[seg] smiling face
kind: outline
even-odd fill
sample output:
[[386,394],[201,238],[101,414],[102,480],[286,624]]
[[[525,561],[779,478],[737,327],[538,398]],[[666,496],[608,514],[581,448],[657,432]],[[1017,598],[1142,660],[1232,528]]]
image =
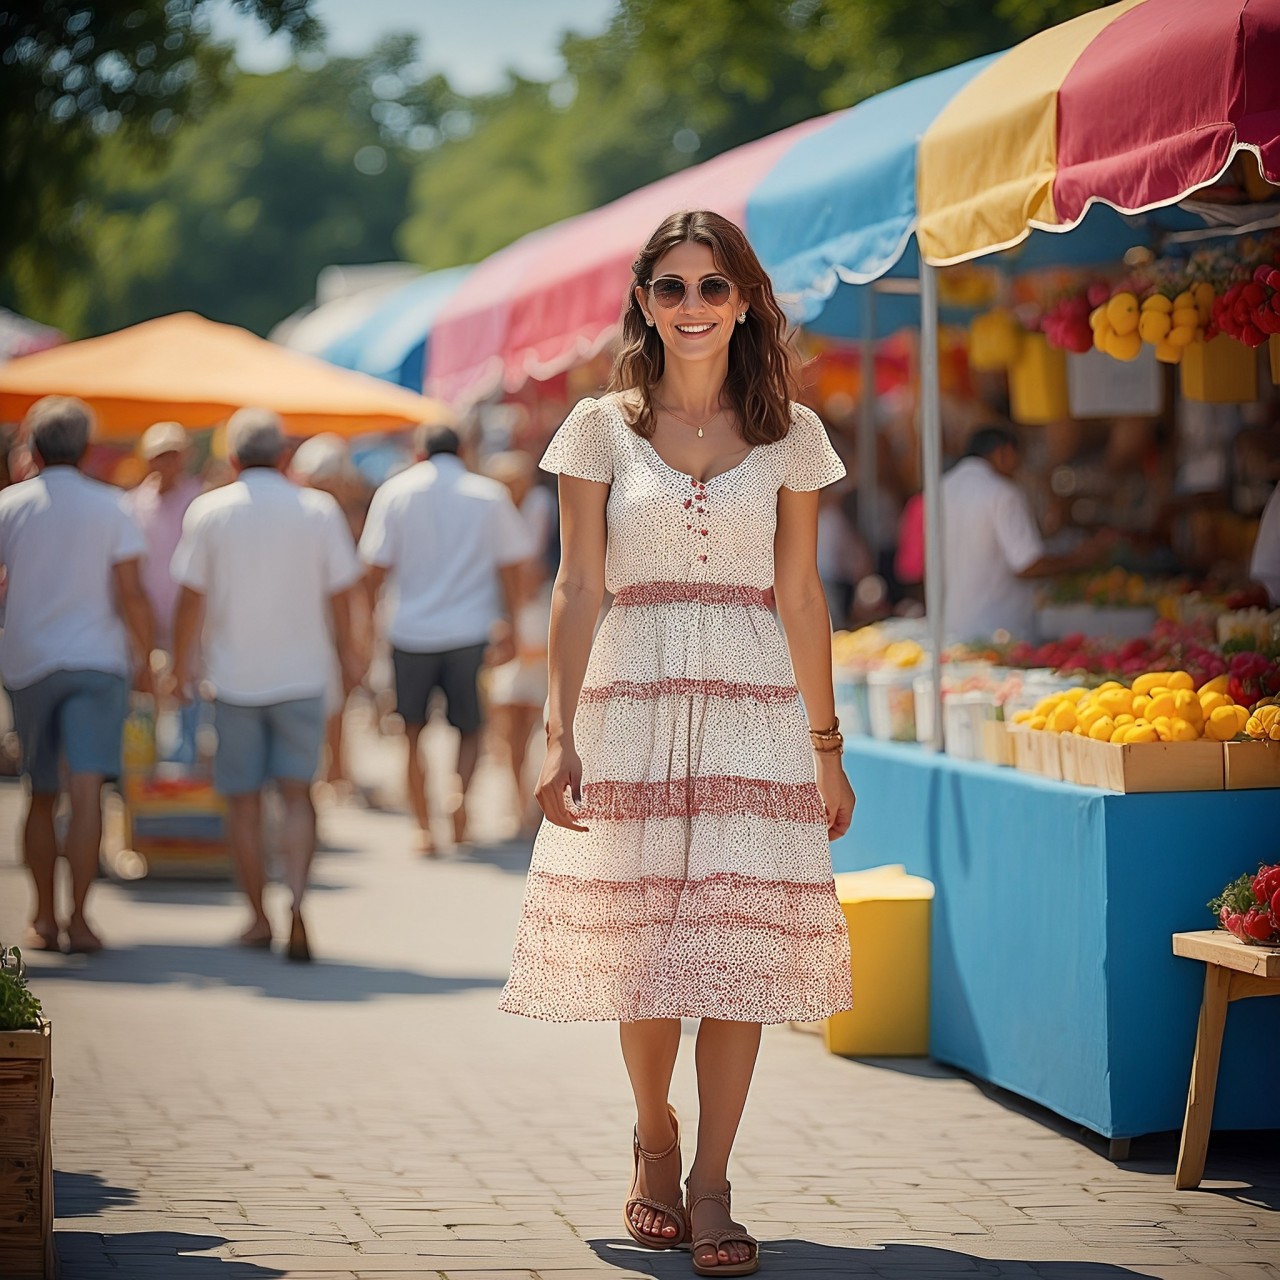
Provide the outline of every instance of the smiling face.
[[697,284],[708,277],[727,278],[717,265],[712,250],[705,244],[687,241],[673,247],[655,262],[652,279],[675,278],[683,281],[686,287],[683,300],[673,307],[663,307],[649,287],[636,287],[636,298],[645,315],[653,320],[669,357],[687,361],[724,360],[739,315],[746,311],[746,305],[737,287],[731,287],[726,303],[712,306],[703,297]]

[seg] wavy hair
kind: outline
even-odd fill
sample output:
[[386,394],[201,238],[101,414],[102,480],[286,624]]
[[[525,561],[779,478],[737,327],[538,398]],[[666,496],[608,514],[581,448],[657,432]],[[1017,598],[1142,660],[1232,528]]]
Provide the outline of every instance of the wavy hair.
[[735,326],[729,346],[725,396],[737,417],[744,440],[751,445],[771,444],[785,437],[790,427],[790,403],[797,395],[796,356],[789,339],[789,325],[777,302],[769,278],[742,230],[718,213],[702,210],[673,213],[654,231],[633,264],[633,276],[622,321],[622,335],[611,378],[609,391],[638,391],[641,401],[631,427],[648,440],[654,433],[653,390],[665,369],[665,348],[656,328],[648,326],[634,290],[648,286],[659,258],[683,242],[701,243],[711,249],[718,270],[735,285],[748,307],[746,322]]

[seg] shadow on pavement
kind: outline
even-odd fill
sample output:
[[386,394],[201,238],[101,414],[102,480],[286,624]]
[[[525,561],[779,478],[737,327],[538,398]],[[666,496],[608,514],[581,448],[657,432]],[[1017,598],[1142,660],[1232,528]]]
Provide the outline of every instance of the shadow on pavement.
[[[1144,1273],[1113,1264],[1076,1261],[1035,1262],[985,1258],[961,1251],[910,1244],[857,1247],[820,1244],[798,1239],[761,1241],[760,1274],[802,1274],[809,1280],[865,1276],[893,1280],[953,1280],[958,1275],[1026,1277],[1032,1280],[1105,1280],[1140,1276]],[[661,1280],[685,1280],[691,1274],[690,1253],[686,1250],[657,1252],[620,1240],[593,1240],[586,1243],[602,1261],[624,1270],[645,1272]]]
[[191,1256],[194,1252],[213,1249],[228,1243],[222,1236],[196,1235],[177,1232],[144,1232],[103,1235],[89,1232],[57,1231],[54,1236],[60,1263],[59,1280],[75,1280],[82,1275],[98,1275],[110,1269],[131,1280],[153,1277],[163,1280],[173,1277],[177,1280],[266,1280],[286,1275],[284,1271],[251,1263],[206,1256]]
[[134,1189],[110,1185],[96,1173],[54,1171],[53,1175],[55,1200],[58,1215],[62,1217],[87,1217],[115,1208],[132,1204],[138,1198]]
[[509,874],[524,876],[529,869],[532,851],[532,841],[527,838],[514,837],[504,841],[470,843],[461,860],[469,863],[491,866]]
[[[244,898],[238,887],[229,879],[168,879],[147,877],[138,880],[111,882],[114,889],[130,901],[151,905],[198,906],[230,904],[240,905]],[[307,894],[324,893],[348,889],[349,885],[320,880],[308,881]]]
[[78,963],[44,966],[33,956],[29,972],[42,983],[62,981],[119,983],[146,985],[179,984],[197,988],[235,987],[270,998],[325,1003],[356,1003],[382,996],[403,995],[441,996],[482,988],[499,989],[505,981],[504,977],[483,975],[439,975],[321,958],[311,964],[291,964],[277,954],[226,946],[144,944],[109,950]]

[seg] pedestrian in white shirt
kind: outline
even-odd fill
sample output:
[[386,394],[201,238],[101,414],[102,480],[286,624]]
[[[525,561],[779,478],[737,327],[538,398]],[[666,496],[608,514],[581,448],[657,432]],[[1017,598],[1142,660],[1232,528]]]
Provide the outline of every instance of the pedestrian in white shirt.
[[1013,480],[1019,461],[1018,437],[1008,428],[993,426],[979,428],[970,439],[968,453],[942,480],[945,631],[948,642],[989,639],[999,630],[1017,639],[1034,639],[1035,619],[1031,580],[1086,569],[1102,560],[1116,539],[1110,530],[1101,531],[1070,554],[1048,555],[1025,494]]
[[466,800],[478,758],[482,717],[477,680],[483,662],[499,665],[514,657],[512,621],[520,598],[519,564],[532,553],[526,528],[502,483],[469,472],[458,456],[459,436],[450,428],[422,429],[415,440],[418,463],[386,482],[375,494],[360,545],[374,600],[386,582],[394,595],[386,632],[393,648],[397,709],[405,725],[408,749],[407,782],[410,802],[419,829],[418,850],[429,855],[435,852],[420,743],[432,692],[444,693],[447,720],[460,734],[458,758],[459,792],[453,810],[455,843],[466,840]]
[[338,506],[329,495],[296,487],[280,472],[285,440],[278,415],[262,409],[242,409],[228,423],[228,446],[237,481],[201,496],[189,508],[172,568],[181,587],[175,620],[174,677],[181,696],[188,696],[196,637],[201,636],[206,679],[212,689],[218,743],[214,764],[214,785],[229,805],[229,843],[253,917],[240,944],[269,947],[273,933],[263,905],[262,793],[267,782],[275,783],[285,807],[283,853],[293,912],[286,956],[300,961],[311,957],[301,909],[315,847],[315,813],[309,789],[319,763],[325,720],[325,698],[335,647],[347,689],[364,675],[350,636],[350,597],[362,575],[349,530]]
[[71,816],[63,850],[71,869],[73,904],[66,930],[68,951],[93,953],[103,946],[85,916],[86,899],[97,872],[102,827],[101,788],[120,773],[121,743],[131,674],[141,688],[149,688],[153,621],[139,573],[146,546],[140,530],[123,508],[119,492],[80,473],[94,423],[88,406],[70,397],[46,397],[30,408],[22,427],[40,473],[0,492],[0,560],[8,574],[7,616],[0,651],[0,674],[11,697],[30,796],[24,831],[24,854],[35,885],[35,910],[26,945],[34,949],[58,950],[61,936],[55,901],[55,867],[58,849],[54,818],[65,763]]
[[1250,577],[1267,591],[1272,608],[1280,608],[1280,485],[1276,486],[1263,511],[1251,559]]

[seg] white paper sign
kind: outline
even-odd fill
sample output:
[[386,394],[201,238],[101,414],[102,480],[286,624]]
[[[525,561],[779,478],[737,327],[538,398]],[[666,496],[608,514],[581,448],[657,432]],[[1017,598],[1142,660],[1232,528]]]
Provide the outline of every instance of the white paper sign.
[[1144,344],[1138,357],[1130,362],[1119,361],[1097,350],[1081,354],[1067,353],[1067,371],[1069,401],[1072,417],[1083,418],[1158,415],[1162,409],[1164,381],[1160,364],[1156,361],[1153,347]]

